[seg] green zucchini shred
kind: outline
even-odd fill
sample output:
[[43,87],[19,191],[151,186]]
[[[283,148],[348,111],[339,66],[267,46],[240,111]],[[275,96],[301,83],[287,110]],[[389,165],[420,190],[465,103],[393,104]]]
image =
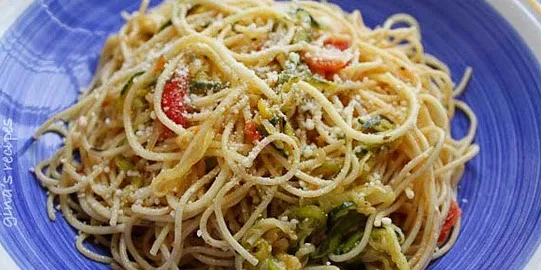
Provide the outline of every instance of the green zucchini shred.
[[211,90],[209,91],[216,92],[222,90],[228,87],[228,86],[227,82],[226,84],[219,82],[215,81],[193,80],[191,80],[190,83],[189,90],[190,88],[190,93],[199,94],[206,94],[206,91]]
[[354,233],[344,242],[339,246],[337,250],[337,254],[344,254],[350,251],[358,245],[364,234],[364,231],[361,230]]
[[269,270],[282,270],[272,259],[269,259],[265,260],[264,264],[266,265],[266,269]]
[[126,158],[122,156],[116,156],[114,160],[115,161],[115,165],[121,170],[127,171],[132,170],[132,171],[136,170],[136,166],[130,161]]
[[318,28],[322,27],[321,26],[310,13],[306,10],[302,8],[298,8],[295,13],[297,18],[298,19],[303,23],[309,23],[310,25],[310,27]]
[[362,125],[361,127],[363,131],[382,132],[392,129],[394,126],[394,122],[385,116],[380,114],[375,114],[377,115],[370,116],[368,119],[358,118],[358,122]]
[[324,258],[330,254],[343,254],[354,248],[362,236],[360,233],[364,232],[364,224],[365,216],[356,211],[356,204],[352,202],[347,201],[329,211],[325,234],[327,237],[320,243],[315,252],[310,256],[314,259]]
[[340,218],[346,215],[350,210],[354,210],[356,208],[356,204],[355,203],[350,201],[345,201],[347,202],[344,202],[340,205],[334,208],[329,214],[329,220],[333,221],[337,221]]
[[158,32],[160,32],[166,28],[172,25],[172,20],[170,19],[168,20],[161,25],[158,30]]
[[125,83],[120,92],[120,96],[124,96],[128,89],[132,86],[133,82],[134,79],[139,76],[145,73],[144,71],[140,71],[131,76],[126,83]]

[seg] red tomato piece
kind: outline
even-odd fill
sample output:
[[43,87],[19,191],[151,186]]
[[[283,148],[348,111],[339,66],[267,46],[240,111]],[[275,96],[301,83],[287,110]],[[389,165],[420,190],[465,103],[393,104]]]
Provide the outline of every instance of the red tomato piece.
[[324,41],[324,45],[327,46],[331,46],[340,50],[343,51],[347,49],[351,46],[351,43],[349,39],[345,37],[334,36]]
[[311,70],[316,73],[322,75],[324,75],[328,73],[335,73],[337,72],[347,65],[348,61],[345,61],[341,59],[334,59],[322,57],[313,57],[307,56],[306,61]]
[[186,69],[178,69],[174,74],[172,78],[166,82],[162,95],[161,104],[163,110],[167,117],[177,124],[181,125],[184,127],[188,127],[188,122],[185,115],[190,109],[186,103],[185,98],[189,89],[189,82],[188,73]]
[[320,51],[313,52],[309,52],[304,55],[304,59],[313,73],[316,73],[324,77],[331,78],[339,71],[347,65],[351,59],[351,55],[333,48],[334,49],[324,49]]
[[245,124],[244,131],[247,138],[250,142],[256,142],[261,140],[262,138],[262,137],[259,133],[256,128],[256,125],[251,121],[246,121]]
[[441,230],[440,233],[438,240],[438,245],[441,245],[445,243],[453,226],[455,225],[461,215],[462,212],[458,205],[455,201],[452,201],[450,207],[448,214],[445,220]]

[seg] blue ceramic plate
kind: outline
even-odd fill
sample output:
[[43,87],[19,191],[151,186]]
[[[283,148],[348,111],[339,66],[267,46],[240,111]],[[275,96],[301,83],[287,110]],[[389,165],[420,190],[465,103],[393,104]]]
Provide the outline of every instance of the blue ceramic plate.
[[[474,67],[474,77],[462,99],[472,106],[479,118],[479,129],[476,142],[481,148],[481,154],[469,163],[460,186],[459,201],[464,212],[462,229],[457,243],[447,255],[431,264],[430,269],[515,269],[524,267],[535,251],[541,235],[541,203],[537,203],[541,195],[540,173],[541,165],[541,143],[539,139],[539,128],[541,124],[541,71],[536,58],[511,25],[489,3],[482,1],[449,0],[371,1],[341,0],[336,2],[346,9],[360,8],[367,23],[371,26],[381,23],[393,13],[405,12],[414,15],[420,22],[426,50],[450,65],[455,80],[459,80],[464,69],[468,66]],[[51,155],[60,144],[59,138],[49,134],[30,146],[29,139],[38,126],[55,113],[75,102],[79,90],[88,84],[93,74],[102,45],[108,34],[117,31],[123,22],[118,14],[123,10],[134,11],[138,5],[137,1],[65,0],[51,1],[45,0],[31,4],[5,33],[0,41],[0,137],[1,145],[0,182],[0,242],[5,251],[0,250],[0,259],[7,260],[6,251],[21,269],[106,269],[107,266],[86,259],[74,248],[75,233],[58,213],[57,222],[50,222],[45,211],[46,194],[28,170],[38,162]],[[507,3],[508,7],[500,9],[515,23],[530,30],[519,30],[523,33],[533,32],[534,22],[522,8],[520,1],[494,1],[492,5],[501,7]],[[455,135],[463,134],[467,125],[463,116],[457,115],[452,129]],[[534,42],[531,34],[524,34],[529,43]]]

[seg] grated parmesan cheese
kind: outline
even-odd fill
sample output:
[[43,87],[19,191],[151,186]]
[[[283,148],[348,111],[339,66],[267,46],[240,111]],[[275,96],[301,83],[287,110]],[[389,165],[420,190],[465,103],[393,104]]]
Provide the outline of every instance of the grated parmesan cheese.
[[405,194],[408,199],[413,199],[415,195],[413,190],[409,187],[406,187],[405,190]]
[[79,116],[78,123],[81,128],[85,128],[87,126],[88,122],[86,117],[85,116],[81,116],[80,118]]
[[315,125],[312,119],[306,119],[306,121],[304,123],[305,128],[308,130],[313,130],[315,127]]

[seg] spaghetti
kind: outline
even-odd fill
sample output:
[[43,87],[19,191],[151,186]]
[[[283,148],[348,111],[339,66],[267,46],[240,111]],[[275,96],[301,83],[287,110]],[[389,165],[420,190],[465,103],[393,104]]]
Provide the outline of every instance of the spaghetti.
[[[50,219],[55,220],[55,202],[67,221],[79,231],[75,246],[83,255],[116,268],[135,269],[237,268],[242,269],[333,269],[364,266],[368,269],[421,269],[450,249],[459,233],[460,211],[456,202],[456,190],[466,162],[478,153],[479,147],[473,143],[477,121],[471,109],[456,98],[464,90],[471,75],[471,68],[456,88],[444,63],[423,52],[419,26],[411,16],[400,14],[389,17],[382,26],[372,29],[364,25],[360,11],[346,13],[333,4],[304,1],[287,2],[232,0],[223,1],[207,0],[167,1],[149,11],[147,0],[136,13],[123,15],[128,22],[106,41],[94,79],[76,104],[48,120],[36,133],[36,138],[47,132],[56,132],[64,138],[64,144],[51,158],[38,164],[35,169],[36,176],[48,191],[47,207]],[[450,135],[450,121],[457,107],[470,119],[469,131],[463,139],[455,140]],[[90,238],[110,251],[107,255],[95,253],[84,245]]]

